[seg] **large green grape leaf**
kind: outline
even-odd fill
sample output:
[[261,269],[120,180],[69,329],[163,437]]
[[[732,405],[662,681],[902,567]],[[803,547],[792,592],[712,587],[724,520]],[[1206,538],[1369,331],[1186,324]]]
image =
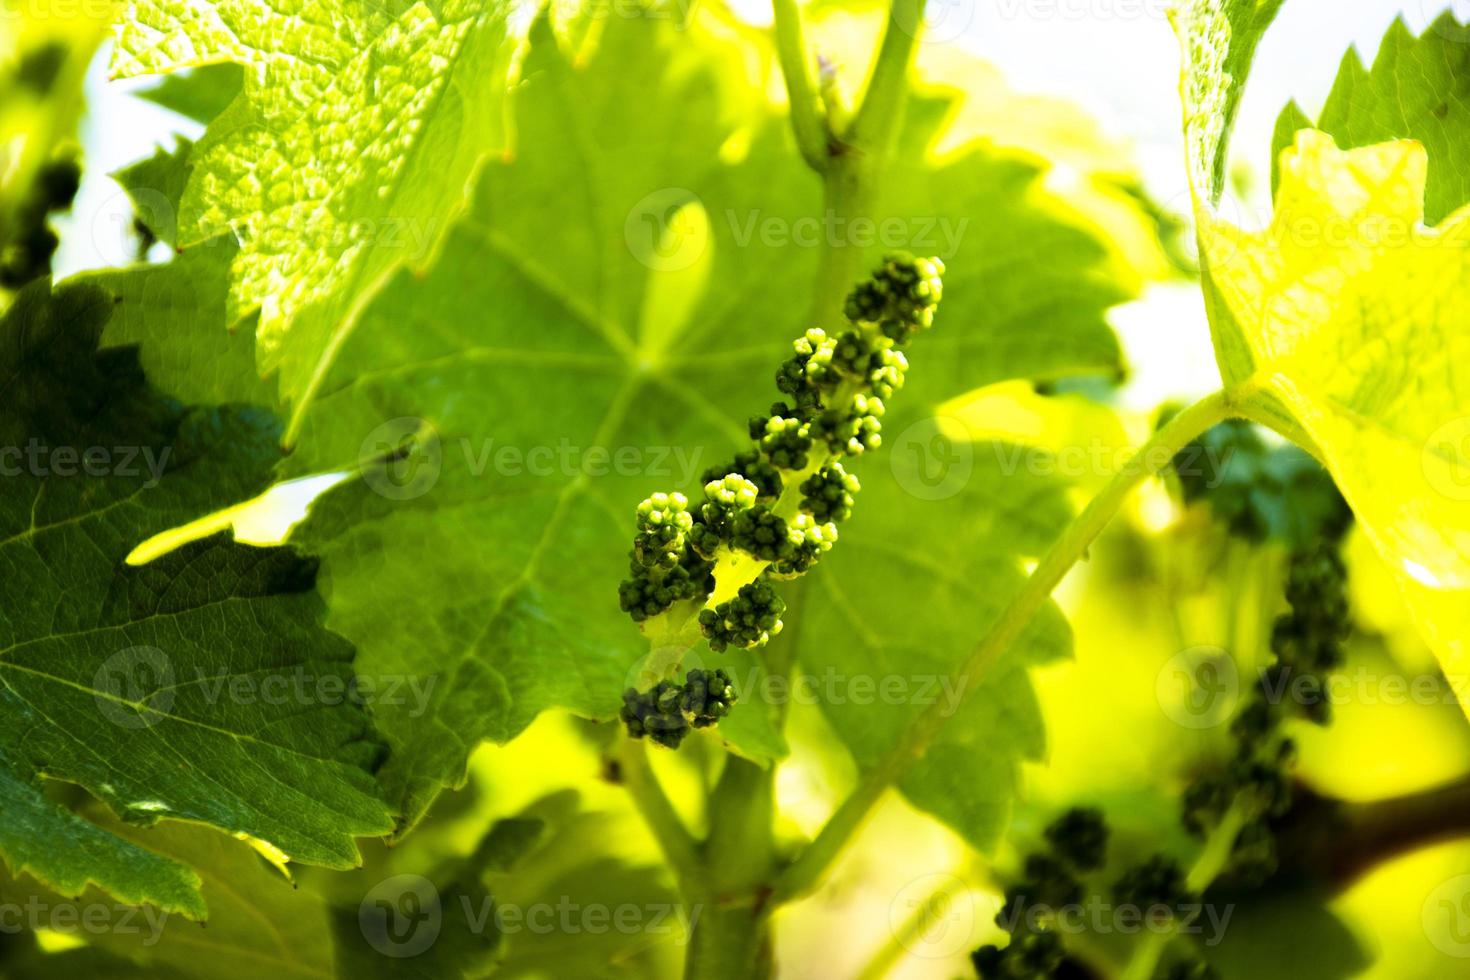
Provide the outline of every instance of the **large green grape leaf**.
[[[253,549],[218,538],[200,541],[143,568],[127,567],[124,559],[141,540],[268,486],[278,430],[272,418],[256,409],[187,409],[146,385],[134,349],[96,350],[114,300],[96,286],[70,286],[52,295],[44,282],[25,291],[0,324],[0,463],[6,467],[0,502],[0,794],[7,817],[0,829],[0,852],[11,865],[73,895],[90,880],[121,897],[199,916],[204,912],[192,873],[95,828],[42,796],[40,778],[80,784],[132,822],[148,824],[165,817],[201,822],[269,842],[300,861],[347,868],[357,859],[353,838],[387,829],[370,770],[380,750],[362,707],[344,696],[353,648],[321,627],[322,605],[314,590],[316,563],[291,549]],[[267,696],[270,679],[284,681],[285,695]]]
[[499,136],[505,4],[470,0],[392,7],[365,0],[337,0],[324,6],[256,0],[226,4],[203,0],[135,0],[118,26],[113,71],[123,77],[233,61],[245,67],[244,91],[212,122],[196,148],[178,222],[181,246],[190,246],[230,231],[242,240],[232,268],[231,323],[259,310],[257,358],[262,372],[280,371],[280,395],[293,406],[285,441],[293,439],[299,420],[368,300],[398,265],[426,262],[461,207],[471,176]]
[[[1064,481],[1012,468],[1018,447],[967,439],[963,426],[918,408],[894,420],[889,459],[862,468],[860,508],[844,527],[841,545],[813,574],[791,630],[803,668],[817,686],[820,706],[862,767],[879,761],[916,715],[938,703],[951,717],[938,740],[898,785],[913,804],[938,816],[981,849],[993,845],[1005,828],[1023,760],[1040,760],[1046,745],[1044,725],[1026,667],[1071,654],[1071,636],[1061,613],[1050,604],[975,691],[956,686],[955,674],[973,646],[1027,578],[1021,560],[1039,556],[1073,517]],[[918,366],[927,363],[922,340],[913,349]]]
[[[616,584],[625,574],[632,507],[654,489],[696,490],[701,474],[747,444],[743,421],[773,398],[772,372],[801,328],[823,239],[819,182],[804,170],[781,119],[753,97],[739,65],[740,49],[692,26],[681,32],[655,20],[612,18],[594,50],[573,62],[559,49],[544,21],[536,23],[512,110],[517,141],[511,159],[489,165],[470,216],[452,231],[440,260],[423,277],[400,275],[366,312],[305,419],[287,475],[321,472],[384,456],[405,441],[415,448],[322,497],[298,539],[322,555],[331,626],[359,644],[361,669],[404,673],[433,688],[426,711],[379,709],[376,717],[392,746],[383,781],[410,824],[440,789],[461,781],[467,752],[482,739],[511,739],[547,706],[564,706],[589,717],[610,718],[646,642],[616,606]],[[972,149],[935,170],[923,157],[944,106],[916,106],[908,182],[934,181],[957,192],[952,207],[918,190],[894,190],[889,209],[910,208],[910,233],[936,235],[940,216],[964,228],[948,257],[954,282],[939,327],[915,346],[911,403],[916,411],[994,379],[1119,370],[1118,353],[1102,312],[1122,295],[1096,279],[1101,248],[1042,209],[1035,168]],[[749,713],[725,732],[737,749],[761,761],[779,753],[780,737]],[[979,588],[1002,591],[1016,572],[1014,552],[997,554]],[[749,655],[693,653],[748,677]],[[913,611],[894,601],[870,610],[891,623],[906,622]],[[978,637],[985,613],[971,613],[965,641]]]

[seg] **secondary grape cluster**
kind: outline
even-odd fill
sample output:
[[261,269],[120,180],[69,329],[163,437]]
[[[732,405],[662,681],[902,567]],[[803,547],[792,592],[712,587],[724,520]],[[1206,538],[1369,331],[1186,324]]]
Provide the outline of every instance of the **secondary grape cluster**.
[[666,679],[644,693],[632,688],[625,690],[623,707],[620,716],[630,735],[634,737],[648,737],[658,744],[673,748],[678,746],[691,729],[711,727],[728,714],[737,698],[732,681],[723,670],[708,671],[694,669],[689,671],[682,685]]
[[[1227,422],[1206,432],[1174,460],[1186,503],[1206,507],[1231,535],[1259,545],[1271,539],[1288,545],[1285,597],[1289,610],[1275,619],[1268,639],[1273,659],[1232,719],[1230,757],[1194,777],[1183,795],[1181,820],[1186,831],[1202,840],[1216,833],[1231,833],[1229,853],[1216,879],[1233,887],[1259,886],[1276,873],[1279,861],[1275,829],[1292,806],[1293,741],[1284,730],[1292,717],[1323,726],[1331,720],[1330,674],[1344,663],[1344,643],[1351,630],[1346,568],[1339,552],[1353,515],[1325,469],[1291,446],[1270,446],[1248,422]],[[1039,980],[1091,975],[1083,964],[1073,961],[1055,925],[1055,910],[1082,900],[1082,872],[1102,868],[1107,835],[1101,812],[1079,809],[1068,812],[1046,831],[1050,852],[1028,855],[1021,881],[1007,889],[998,923],[1011,934],[1007,946],[984,945],[971,956],[979,975],[986,980]],[[1137,908],[1182,910],[1201,901],[1188,888],[1186,872],[1174,858],[1159,853],[1125,872],[1109,888],[1114,901]],[[1155,973],[1156,980],[1214,980],[1219,974],[1195,951],[1174,943]]]
[[[1070,956],[1063,938],[1062,923],[1068,909],[1082,905],[1088,893],[1087,878],[1112,896],[1113,902],[1146,914],[1180,920],[1188,918],[1199,901],[1187,886],[1185,873],[1175,860],[1160,854],[1128,869],[1108,887],[1098,880],[1106,867],[1109,832],[1102,810],[1078,806],[1065,812],[1045,829],[1046,850],[1031,853],[1025,859],[1021,879],[1005,889],[1003,906],[994,921],[1010,935],[1006,945],[987,944],[972,952],[971,960],[981,980],[1050,980],[1091,975],[1090,969]],[[1192,960],[1173,963],[1159,975],[1173,979],[1176,967],[1203,968],[1201,962]],[[1177,975],[1206,978],[1210,973]]]
[[[838,541],[838,525],[850,516],[860,484],[841,461],[879,448],[886,403],[901,388],[908,365],[902,348],[917,334],[931,326],[942,292],[943,263],[896,252],[887,256],[870,277],[855,287],[844,305],[846,327],[833,333],[814,327],[794,341],[792,355],[775,370],[776,389],[785,397],[748,423],[751,448],[705,473],[698,501],[679,493],[657,493],[639,504],[629,575],[619,586],[620,608],[647,630],[651,620],[674,611],[693,618],[712,650],[761,647],[781,631],[785,604],[774,584],[809,572]],[[657,705],[675,703],[667,680],[649,691],[625,691],[624,719],[632,736],[654,735],[649,719],[669,719],[672,727],[655,740],[676,746],[689,726],[680,727]],[[721,574],[730,574],[728,598],[709,606]]]

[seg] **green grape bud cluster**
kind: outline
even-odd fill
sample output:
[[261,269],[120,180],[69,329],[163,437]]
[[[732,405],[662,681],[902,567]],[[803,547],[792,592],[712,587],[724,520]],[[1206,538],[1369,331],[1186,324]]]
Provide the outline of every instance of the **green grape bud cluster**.
[[658,493],[644,500],[637,509],[638,530],[630,555],[630,577],[619,586],[620,608],[639,623],[665,611],[678,601],[702,597],[713,591],[713,565],[687,544],[695,526],[684,495]]
[[731,646],[746,648],[757,648],[763,646],[783,628],[781,617],[786,608],[784,600],[768,582],[761,580],[743,586],[734,598],[721,603],[712,609],[703,609],[699,615],[699,622],[712,650],[719,653]]
[[848,473],[839,462],[833,461],[800,484],[802,511],[816,520],[840,523],[851,516],[855,502],[855,496],[862,489],[856,476]]
[[12,228],[7,228],[0,244],[0,286],[15,290],[35,279],[50,273],[52,259],[59,243],[57,236],[48,223],[49,215],[70,209],[79,187],[81,170],[73,159],[50,161],[41,167],[30,190],[16,211]]
[[1250,697],[1230,722],[1235,754],[1223,767],[1198,775],[1183,796],[1182,821],[1188,831],[1203,839],[1216,829],[1232,809],[1246,818],[1237,834],[1225,874],[1239,886],[1255,886],[1270,878],[1277,869],[1276,840],[1271,828],[1292,806],[1291,768],[1295,757],[1295,742],[1284,734],[1284,723],[1293,716],[1321,726],[1330,722],[1331,706],[1326,694],[1331,672],[1343,663],[1343,643],[1351,629],[1347,591],[1347,570],[1340,556],[1340,540],[1348,525],[1346,519],[1332,522],[1332,534],[1292,550],[1288,562],[1285,596],[1291,610],[1276,619],[1271,632],[1271,649],[1276,659],[1265,670]]
[[916,260],[903,256],[890,256],[868,281],[860,285],[849,297],[846,307],[847,316],[855,322],[875,323],[883,335],[897,343],[906,343],[915,333],[931,326],[934,310],[942,296],[943,263],[936,259]]
[[723,670],[707,671],[696,669],[690,670],[683,685],[667,680],[661,681],[648,691],[642,693],[631,687],[624,692],[621,719],[632,737],[648,737],[656,743],[671,748],[677,748],[692,729],[711,727],[728,714],[737,697],[732,681]]
[[1125,871],[1112,888],[1114,897],[1118,903],[1146,911],[1166,910],[1169,915],[1177,917],[1181,909],[1197,902],[1197,897],[1188,890],[1185,872],[1177,860],[1167,855],[1156,854],[1144,862]]
[[1231,535],[1256,544],[1275,538],[1295,548],[1323,538],[1334,539],[1343,534],[1352,515],[1327,473],[1310,455],[1289,444],[1269,445],[1255,425],[1242,420],[1228,420],[1211,428],[1182,448],[1173,461],[1185,504],[1203,504]]
[[[687,601],[674,622],[695,621],[713,650],[760,647],[780,632],[785,605],[772,583],[800,576],[816,566],[838,541],[838,524],[851,515],[860,485],[840,461],[880,448],[885,402],[901,389],[909,363],[899,347],[931,325],[941,293],[942,262],[893,253],[850,294],[845,305],[848,321],[842,330],[807,329],[793,344],[791,355],[776,368],[775,383],[784,400],[749,421],[750,449],[705,472],[702,497],[696,505],[678,493],[656,494],[639,505],[629,578],[619,586],[620,607],[641,625]],[[734,597],[707,608],[723,569],[741,569],[721,594]],[[655,692],[632,693],[637,705]]]
[[1105,864],[1109,831],[1100,809],[1077,807],[1064,813],[1045,828],[1044,837],[1050,847],[1049,852],[1030,853],[1025,859],[1022,879],[1005,889],[1004,902],[995,922],[1011,934],[1006,946],[984,945],[971,954],[972,963],[982,980],[1021,978],[1045,980],[1058,974],[1067,960],[1067,952],[1054,926],[1062,909],[1081,903],[1084,896],[1083,875],[1101,870]]

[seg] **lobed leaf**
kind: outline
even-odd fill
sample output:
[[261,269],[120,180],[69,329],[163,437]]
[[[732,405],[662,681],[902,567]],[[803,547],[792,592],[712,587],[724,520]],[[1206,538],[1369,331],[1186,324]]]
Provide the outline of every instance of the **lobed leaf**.
[[[203,917],[197,879],[189,871],[89,825],[41,794],[41,779],[80,784],[130,821],[149,825],[164,817],[201,822],[269,842],[295,860],[344,868],[356,863],[355,837],[387,828],[370,770],[379,752],[365,711],[347,696],[352,646],[321,628],[322,604],[314,592],[316,563],[291,549],[253,549],[218,538],[197,542],[143,568],[124,564],[131,549],[145,538],[269,485],[277,429],[271,417],[252,409],[187,409],[147,387],[133,349],[96,350],[113,300],[95,286],[69,286],[52,295],[44,282],[25,290],[0,324],[0,440],[5,468],[0,504],[0,714],[0,789],[6,814],[0,852],[12,866],[73,895],[90,880],[126,899]],[[286,681],[282,696],[268,696],[268,679]],[[291,678],[303,679],[305,693],[292,697]]]
[[300,419],[364,306],[399,264],[422,264],[430,257],[462,203],[472,175],[498,138],[504,6],[475,0],[406,6],[401,12],[369,0],[337,0],[324,6],[251,0],[229,4],[203,0],[136,0],[118,27],[114,74],[130,76],[233,62],[245,67],[244,91],[210,125],[196,147],[179,217],[180,244],[186,247],[232,232],[242,243],[232,268],[229,320],[234,324],[259,310],[257,357],[262,374],[280,371],[280,397],[292,406],[285,441],[293,441]]

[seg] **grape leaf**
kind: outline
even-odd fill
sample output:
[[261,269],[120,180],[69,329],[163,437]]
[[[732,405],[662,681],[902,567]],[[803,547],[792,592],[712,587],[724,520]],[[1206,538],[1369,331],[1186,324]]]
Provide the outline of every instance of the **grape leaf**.
[[[200,541],[143,568],[127,567],[123,560],[140,540],[268,486],[278,428],[258,409],[187,409],[148,388],[130,347],[97,352],[97,342],[114,302],[96,286],[71,286],[52,294],[43,282],[23,292],[0,325],[0,440],[6,477],[0,504],[0,642],[0,789],[7,815],[0,849],[13,866],[72,894],[92,880],[121,897],[199,916],[203,914],[193,874],[96,829],[39,795],[39,778],[80,784],[132,822],[152,823],[164,817],[198,821],[268,841],[299,861],[349,867],[357,859],[352,837],[387,829],[369,768],[378,752],[365,711],[341,694],[350,678],[351,645],[320,628],[321,602],[314,592],[316,563],[291,549],[253,549],[218,538]],[[265,696],[264,679],[316,678],[318,697]],[[249,689],[240,695],[226,685],[240,681]]]
[[[1221,373],[1240,410],[1313,452],[1330,470],[1375,547],[1399,576],[1415,618],[1447,671],[1459,676],[1470,664],[1461,599],[1470,582],[1470,507],[1464,489],[1466,416],[1470,416],[1470,392],[1456,377],[1455,366],[1465,353],[1454,279],[1464,273],[1466,223],[1462,208],[1429,227],[1427,206],[1439,213],[1456,205],[1460,142],[1434,122],[1450,108],[1425,90],[1446,77],[1436,59],[1463,54],[1427,38],[1416,42],[1396,25],[1367,80],[1350,55],[1324,115],[1346,145],[1394,130],[1423,137],[1438,149],[1441,177],[1433,201],[1427,200],[1429,160],[1423,143],[1400,140],[1340,150],[1329,135],[1311,129],[1295,131],[1295,145],[1279,154],[1275,166],[1276,211],[1270,229],[1254,234],[1235,227],[1212,212],[1215,193],[1203,155],[1216,153],[1207,140],[1189,139],[1206,299]],[[1244,78],[1229,77],[1207,49],[1186,42],[1186,127],[1200,103],[1193,93],[1239,87]],[[1290,106],[1277,128],[1282,140],[1303,114]],[[1433,33],[1451,34],[1459,22],[1441,17]],[[1218,1],[1206,4],[1218,23],[1224,15]]]
[[1229,139],[1249,71],[1261,39],[1278,13],[1285,0],[1184,0],[1174,11],[1175,27],[1184,50],[1182,93],[1184,116],[1184,131],[1191,182],[1199,198],[1216,205],[1224,189]]
[[1419,37],[1414,36],[1400,18],[1393,23],[1385,36],[1370,71],[1354,48],[1348,51],[1315,127],[1294,105],[1285,110],[1276,135],[1273,159],[1291,146],[1297,129],[1314,127],[1332,135],[1340,148],[1349,149],[1400,139],[1415,139],[1424,145],[1428,155],[1428,176],[1424,201],[1426,222],[1435,226],[1470,200],[1470,44],[1470,30],[1447,11]]
[[154,103],[202,124],[207,124],[220,114],[240,93],[244,84],[244,74],[239,64],[219,63],[200,67],[184,73],[167,75],[155,86],[136,93],[138,97]]
[[338,0],[325,6],[257,0],[223,6],[203,0],[135,0],[119,26],[112,70],[122,77],[230,62],[246,67],[243,93],[212,122],[197,146],[179,217],[180,245],[188,246],[234,231],[243,244],[234,264],[228,316],[233,323],[259,310],[257,354],[263,375],[279,369],[281,398],[293,405],[285,441],[292,441],[302,414],[365,303],[399,264],[425,262],[461,204],[472,173],[499,136],[497,65],[504,36],[504,5],[465,0],[406,6],[400,14],[372,1]]
[[1425,228],[1423,202],[1428,160],[1421,144],[1405,141],[1341,152],[1327,135],[1307,129],[1282,159],[1283,176],[1272,226],[1255,234],[1209,218],[1202,233],[1215,287],[1245,338],[1248,359],[1223,362],[1222,372],[1246,411],[1269,425],[1282,408],[1307,433],[1380,552],[1401,569],[1430,585],[1470,586],[1470,508],[1444,488],[1456,485],[1457,451],[1445,428],[1470,414],[1470,389],[1457,381],[1455,366],[1467,352],[1455,279],[1466,271],[1466,215],[1456,213],[1436,228]]
[[[1428,156],[1424,197],[1425,223],[1439,224],[1470,201],[1470,129],[1465,104],[1470,67],[1470,48],[1464,43],[1468,29],[1448,11],[1417,38],[1398,20],[1389,28],[1370,71],[1354,51],[1349,51],[1316,125],[1344,149],[1361,148],[1389,140],[1411,139],[1423,144]],[[1434,588],[1395,560],[1399,555],[1385,551],[1418,628],[1451,678],[1470,675],[1470,607],[1465,589]],[[1426,454],[1443,451],[1451,461],[1448,468],[1423,469],[1443,501],[1461,511],[1467,503],[1464,426],[1457,416],[1443,416],[1436,445],[1425,445]],[[1292,104],[1283,111],[1273,150],[1278,159],[1290,147],[1297,130],[1314,125]],[[1461,698],[1461,706],[1470,714],[1470,704]]]
[[107,908],[109,928],[86,930],[90,949],[116,958],[117,969],[131,963],[151,976],[184,977],[201,975],[201,956],[209,957],[208,975],[216,980],[251,980],[267,970],[280,976],[330,977],[335,953],[327,939],[330,921],[326,905],[315,894],[298,888],[245,844],[209,828],[169,822],[147,830],[126,825],[94,805],[84,811],[101,833],[165,856],[183,866],[197,869],[201,880],[197,885],[210,911],[207,929],[178,916],[165,915],[148,908],[120,908],[92,889],[75,899],[0,874],[0,888],[15,894],[22,889],[55,907]]
[[[230,284],[230,268],[239,250],[233,236],[223,235],[184,249],[168,262],[83,274],[73,281],[96,284],[112,294],[118,302],[101,339],[104,347],[137,345],[144,372],[154,386],[188,404],[223,403],[270,405],[274,398],[273,386],[259,377],[255,367],[255,342],[250,329],[228,327],[226,309]],[[113,174],[132,200],[138,216],[163,243],[176,245],[175,217],[191,168],[192,143],[180,139],[171,151],[157,150],[154,156]]]
[[[1025,668],[1071,654],[1071,634],[1060,612],[1050,603],[987,676],[978,692],[954,686],[954,676],[970,650],[1026,580],[1022,559],[1039,556],[1072,519],[1065,481],[1012,468],[1017,447],[970,439],[927,409],[916,407],[895,420],[885,463],[860,469],[863,488],[854,517],[844,526],[841,543],[813,574],[791,630],[802,665],[818,689],[820,706],[862,767],[878,762],[917,714],[936,702],[952,715],[938,740],[898,785],[917,807],[935,814],[980,848],[990,848],[1004,831],[1023,761],[1040,759],[1047,743],[1038,702]],[[914,345],[915,374],[930,363],[923,340]]]
[[[172,248],[178,248],[178,231],[177,218],[181,200],[193,169],[190,160],[193,143],[179,137],[172,151],[157,147],[153,156],[136,162],[110,175],[124,188],[133,205],[137,221],[144,225],[157,239]],[[228,257],[233,261],[233,251]]]
[[[359,644],[360,667],[435,681],[427,712],[380,708],[376,717],[393,748],[382,776],[409,825],[441,788],[461,782],[467,753],[478,741],[511,739],[546,707],[563,706],[590,717],[611,718],[646,642],[616,606],[616,583],[625,575],[632,507],[652,490],[696,489],[701,473],[748,445],[743,421],[776,393],[767,380],[799,333],[823,233],[817,182],[800,163],[784,123],[743,84],[741,49],[693,26],[680,32],[650,19],[609,19],[595,48],[573,62],[560,50],[544,20],[536,22],[512,108],[517,142],[510,159],[489,165],[470,216],[452,231],[440,260],[422,278],[401,274],[370,307],[342,350],[304,424],[287,476],[327,471],[402,453],[321,498],[297,540],[323,556],[330,626]],[[1036,205],[1035,168],[972,149],[931,173],[927,157],[944,105],[920,103],[906,145],[924,174],[958,195],[955,213],[921,190],[895,190],[886,211],[922,230],[924,219],[952,213],[967,219],[940,325],[915,348],[911,403],[926,407],[995,378],[1119,371],[1117,346],[1103,320],[1104,308],[1122,295],[1093,274],[1104,250]],[[720,732],[745,754],[763,761],[782,750],[779,736],[754,712]],[[747,677],[746,661],[697,648],[692,657]],[[913,610],[885,601],[872,614],[907,623]],[[1047,255],[1040,280],[1026,277],[1024,255]],[[1015,554],[989,562],[1002,582],[1015,571]]]

